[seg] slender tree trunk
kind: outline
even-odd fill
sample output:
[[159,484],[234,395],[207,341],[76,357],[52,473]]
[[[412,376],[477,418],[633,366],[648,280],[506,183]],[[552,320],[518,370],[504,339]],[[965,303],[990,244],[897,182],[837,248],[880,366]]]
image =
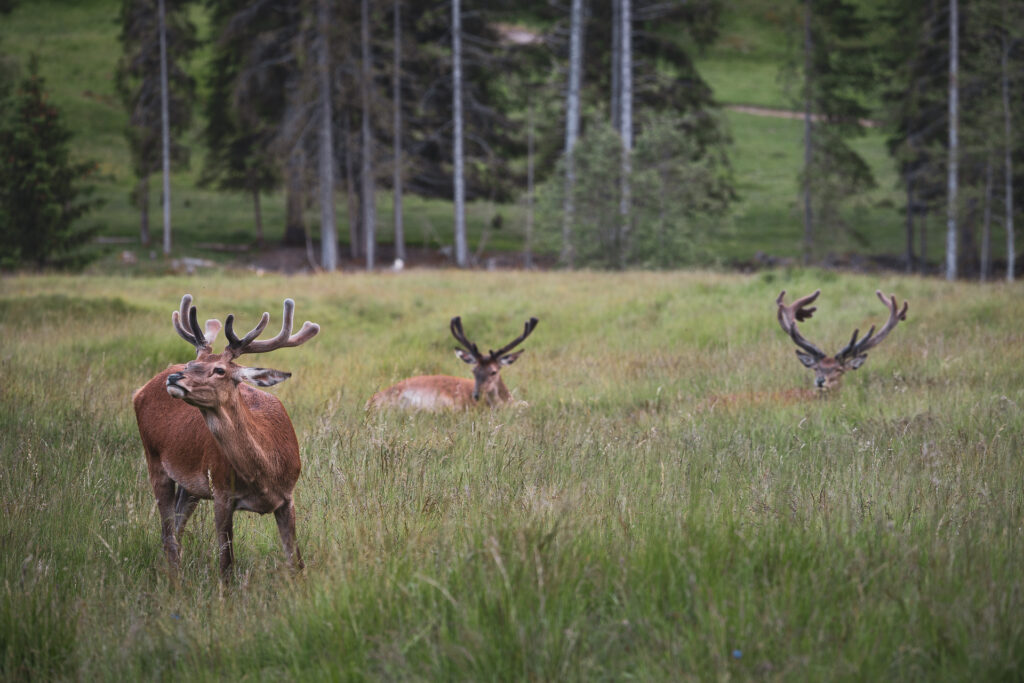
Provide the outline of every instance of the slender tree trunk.
[[524,268],[533,269],[532,247],[534,224],[534,149],[535,141],[534,104],[531,98],[528,107],[527,170],[527,198],[524,255]]
[[584,7],[583,0],[572,0],[570,31],[570,53],[569,76],[566,103],[565,175],[563,212],[561,262],[570,268],[574,266],[574,252],[572,244],[572,232],[575,215],[574,195],[576,182],[574,148],[579,135],[580,121],[580,94],[582,74],[583,32],[584,23],[583,19]]
[[362,0],[360,29],[361,41],[361,75],[360,84],[362,107],[361,138],[361,202],[366,251],[366,270],[373,270],[375,266],[376,248],[376,220],[374,154],[371,125],[372,107],[372,58],[370,41],[369,20],[370,5],[369,0]]
[[361,233],[361,223],[357,209],[357,199],[355,185],[355,174],[353,158],[353,136],[349,111],[345,109],[343,115],[343,122],[345,139],[344,152],[345,175],[347,199],[347,210],[349,226],[350,256],[354,261],[363,255]]
[[617,132],[621,131],[621,101],[622,89],[621,74],[622,70],[621,59],[622,44],[621,40],[622,14],[622,0],[611,0],[612,8],[611,31],[611,81],[609,110],[611,114],[611,122],[613,129]]
[[456,264],[461,268],[468,267],[468,251],[465,216],[465,188],[463,146],[462,74],[462,48],[460,0],[452,0],[453,79],[454,153],[454,231]]
[[[1001,59],[1002,100],[1004,119],[1004,142],[1005,224],[1007,265],[1006,278],[1009,283],[1015,279],[1015,257],[1013,188],[1012,146],[1013,142],[1012,129],[1012,118],[1010,106],[1009,81],[1010,75],[1008,64],[1010,48],[1010,38],[1004,32]],[[1009,26],[1007,15],[1007,2],[1003,1],[1004,26]]]
[[991,267],[991,226],[993,183],[993,158],[989,155],[986,164],[986,170],[983,209],[983,216],[980,263],[980,279],[983,283],[989,279]]
[[143,246],[149,246],[151,242],[151,238],[149,226],[149,172],[145,171],[140,175],[137,192],[140,214],[140,241]]
[[306,232],[304,217],[304,188],[303,173],[304,169],[303,156],[296,148],[289,155],[286,171],[286,222],[283,243],[287,245],[295,246],[304,244]]
[[259,189],[254,187],[251,191],[253,203],[255,229],[257,245],[261,248],[265,246],[260,197],[260,193]]
[[803,190],[804,217],[803,257],[802,261],[805,266],[809,264],[813,247],[813,218],[811,182],[813,155],[812,87],[812,40],[811,21],[812,15],[811,0],[805,0],[804,25],[804,154]]
[[958,171],[958,47],[959,37],[958,14],[958,0],[950,0],[949,103],[949,136],[947,194],[946,268],[946,280],[954,280],[957,276],[957,217]]
[[620,31],[621,53],[620,57],[621,73],[621,128],[622,150],[620,177],[620,223],[617,250],[617,262],[620,269],[625,266],[630,236],[631,220],[631,158],[633,142],[633,120],[632,116],[633,84],[632,48],[631,43],[632,31],[631,8],[631,0],[621,0],[621,18]]
[[333,193],[334,189],[334,174],[332,116],[328,38],[329,26],[329,13],[328,0],[318,0],[318,43],[317,66],[319,81],[320,137],[319,162],[319,173],[321,220],[321,264],[324,270],[333,271],[337,269],[338,263],[336,221]]
[[914,224],[913,222],[914,208],[913,182],[911,176],[908,172],[906,180],[906,198],[907,206],[905,222],[905,236],[906,240],[905,263],[905,272],[909,274],[913,272],[914,259],[913,250]]
[[401,43],[402,39],[401,18],[401,0],[394,0],[394,63],[393,86],[393,147],[394,155],[393,166],[393,210],[395,251],[396,257],[404,262],[407,258],[404,231],[403,194],[402,119],[401,77],[402,61]]
[[159,0],[158,7],[158,21],[160,57],[161,122],[163,187],[162,192],[163,224],[163,254],[167,257],[171,252],[171,198],[170,175],[170,143],[169,120],[169,96],[165,0]]

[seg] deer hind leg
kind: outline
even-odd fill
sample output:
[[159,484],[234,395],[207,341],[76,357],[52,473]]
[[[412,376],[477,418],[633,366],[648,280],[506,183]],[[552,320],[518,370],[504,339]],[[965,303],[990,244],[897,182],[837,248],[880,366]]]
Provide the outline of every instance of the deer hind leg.
[[277,508],[274,513],[286,558],[293,571],[301,571],[305,566],[296,542],[295,518],[296,514],[293,501],[289,498],[286,502]]
[[226,582],[229,577],[234,560],[233,549],[233,514],[235,506],[235,501],[227,497],[215,496],[214,501],[214,513],[220,568],[221,580]]
[[181,532],[194,511],[201,498],[190,493],[182,486],[178,485],[176,492],[174,511],[174,532],[176,537],[180,539]]

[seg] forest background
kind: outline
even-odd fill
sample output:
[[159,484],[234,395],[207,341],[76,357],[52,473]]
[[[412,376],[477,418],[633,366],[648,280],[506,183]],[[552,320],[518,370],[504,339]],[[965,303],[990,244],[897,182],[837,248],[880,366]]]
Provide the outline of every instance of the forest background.
[[[224,261],[290,269],[329,267],[323,245],[338,243],[335,267],[387,266],[399,255],[411,265],[576,265],[606,267],[754,266],[798,262],[947,272],[949,220],[956,222],[956,272],[968,277],[1004,275],[1013,246],[1012,218],[1022,204],[1014,161],[1024,153],[1017,131],[1022,97],[1013,76],[1022,72],[1020,8],[996,0],[959,9],[958,193],[949,201],[949,5],[906,2],[812,3],[724,2],[632,4],[632,120],[624,124],[619,6],[582,3],[580,116],[574,192],[566,195],[567,101],[571,71],[572,6],[549,3],[462,3],[465,210],[455,203],[452,6],[413,3],[360,3],[167,2],[171,148],[171,238],[161,243],[160,161],[155,0],[12,3],[0,24],[5,90],[13,93],[34,68],[68,131],[69,158],[89,169],[76,184],[94,190],[82,204],[68,252],[20,259],[43,266],[83,262],[78,242],[108,245],[94,268],[153,273]],[[320,164],[326,134],[330,135],[330,164]],[[626,139],[632,148],[628,173],[621,150]],[[459,215],[465,213],[465,238],[460,246]]]

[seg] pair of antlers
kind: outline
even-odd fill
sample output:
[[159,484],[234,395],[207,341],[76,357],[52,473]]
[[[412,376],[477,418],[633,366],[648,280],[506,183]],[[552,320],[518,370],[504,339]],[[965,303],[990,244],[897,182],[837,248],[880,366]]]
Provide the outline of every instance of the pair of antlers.
[[[785,290],[781,292],[776,301],[778,307],[777,316],[781,327],[792,339],[796,345],[819,360],[825,358],[827,354],[800,334],[797,323],[810,318],[817,309],[809,306],[822,293],[820,288],[811,294],[798,299],[791,304],[785,305],[783,301]],[[883,327],[875,335],[875,325],[871,327],[866,335],[858,341],[859,329],[855,329],[849,343],[835,355],[836,360],[843,361],[862,356],[870,349],[878,345],[901,320],[905,320],[909,304],[904,301],[902,309],[898,309],[895,294],[886,298],[880,290],[876,290],[876,295],[889,310],[889,318]]]
[[[306,321],[298,333],[292,336],[294,301],[288,297],[284,302],[283,319],[281,331],[274,337],[266,340],[256,341],[269,322],[270,316],[269,312],[264,312],[258,324],[240,339],[233,330],[234,316],[230,313],[226,319],[224,329],[229,343],[224,352],[234,358],[247,353],[265,353],[276,349],[301,345],[317,334],[320,328],[318,324]],[[181,301],[180,310],[172,312],[172,321],[174,328],[180,336],[195,347],[197,354],[212,353],[212,344],[221,328],[221,323],[216,318],[206,321],[205,330],[199,326],[196,307],[192,305],[193,296],[186,294]],[[188,321],[188,329],[184,328],[183,321]]]
[[466,336],[463,329],[460,315],[451,319],[450,326],[453,337],[480,363],[498,360],[513,349],[530,335],[538,323],[537,317],[532,317],[525,323],[523,333],[511,342],[496,351],[489,349],[489,357],[482,355],[476,344],[470,341]]

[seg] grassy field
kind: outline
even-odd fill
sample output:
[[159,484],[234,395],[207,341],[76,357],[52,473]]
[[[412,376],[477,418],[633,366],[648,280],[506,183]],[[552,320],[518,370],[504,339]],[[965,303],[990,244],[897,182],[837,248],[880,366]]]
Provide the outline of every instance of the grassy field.
[[[1024,524],[1022,288],[787,270],[744,276],[704,273],[469,273],[412,271],[399,275],[261,277],[227,272],[199,279],[29,276],[0,279],[0,679],[380,679],[541,680],[770,678],[888,680],[1017,679],[1024,675]],[[211,504],[203,503],[185,533],[182,583],[169,583],[130,399],[132,391],[169,363],[190,359],[191,350],[171,329],[168,316],[186,290],[195,295],[201,316],[239,315],[240,326],[269,309],[277,326],[283,297],[297,299],[297,318],[323,324],[318,339],[257,361],[295,374],[274,390],[292,413],[305,465],[296,491],[299,539],[308,567],[299,578],[288,577],[271,518],[236,515],[237,580],[225,588],[217,580]],[[453,354],[446,321],[457,312],[481,346],[504,344],[531,314],[542,321],[505,381],[530,407],[507,411],[436,415],[364,414],[363,403],[376,389],[413,373],[465,373]],[[774,319],[773,301],[780,288],[803,294],[819,286],[825,291],[805,334],[831,349],[885,315],[873,292],[878,286],[910,301],[910,316],[830,400],[780,401],[770,392],[811,383]]]
[[[107,204],[87,219],[99,224],[103,236],[130,240],[138,234],[138,211],[128,202],[133,180],[123,134],[126,117],[114,90],[114,71],[120,52],[116,22],[118,3],[113,0],[37,0],[23,3],[0,23],[0,51],[12,55],[23,67],[35,53],[52,95],[74,132],[74,155],[98,161],[97,193]],[[748,262],[757,252],[784,257],[799,256],[802,231],[797,182],[802,156],[800,122],[728,111],[724,114],[735,142],[731,153],[739,199],[731,212],[712,228],[705,247],[715,263]],[[793,19],[766,0],[727,2],[719,41],[694,59],[723,105],[743,104],[780,108],[789,106],[778,72],[791,50]],[[204,154],[198,135],[202,121],[188,135],[193,158],[191,169],[173,174],[172,211],[175,256],[196,256],[221,261],[235,257],[202,246],[209,243],[250,244],[255,240],[250,198],[195,187]],[[902,254],[902,226],[894,167],[884,148],[885,133],[874,129],[855,144],[874,171],[879,187],[848,207],[842,216],[847,228],[820,235],[821,257],[849,254]],[[449,201],[408,198],[405,219],[409,244],[436,249],[452,243],[452,209]],[[521,205],[471,205],[467,218],[470,247],[476,249],[483,231],[497,212],[504,215],[504,230],[489,235],[489,249],[511,251],[523,248],[525,220]],[[166,269],[166,263],[149,263],[150,249],[118,243],[95,268],[102,273],[120,267],[116,259],[125,249],[135,251],[142,265],[132,269],[156,274]],[[278,192],[264,198],[264,219],[268,241],[277,242],[283,234],[284,197]],[[382,192],[378,198],[378,232],[381,242],[391,241],[391,196]],[[154,179],[151,191],[152,230],[160,232],[159,183]],[[347,214],[342,193],[337,196],[339,234],[347,240]],[[930,243],[932,263],[940,259],[940,227],[936,221]],[[192,66],[197,77],[202,78],[206,52],[199,51]],[[206,30],[205,14],[197,7],[193,14],[202,35]],[[317,231],[318,212],[314,208],[306,216],[312,230]],[[995,236],[995,258],[1002,258],[1003,240]]]

